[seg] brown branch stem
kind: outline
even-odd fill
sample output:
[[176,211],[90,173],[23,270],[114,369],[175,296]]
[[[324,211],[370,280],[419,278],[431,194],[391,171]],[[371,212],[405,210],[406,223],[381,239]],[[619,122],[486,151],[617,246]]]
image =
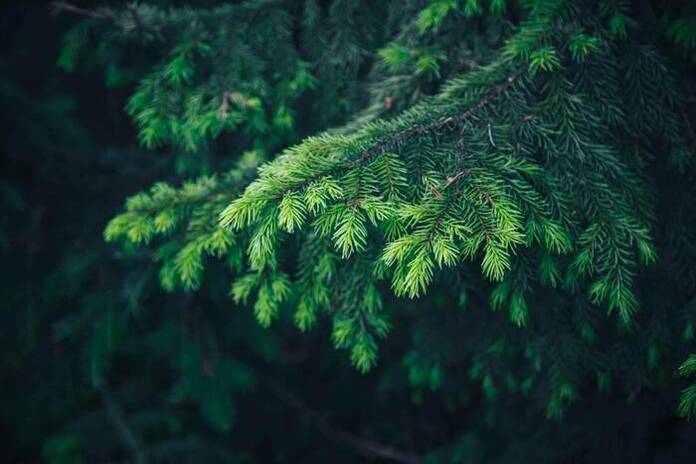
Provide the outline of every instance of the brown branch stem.
[[396,133],[384,141],[376,144],[364,151],[362,155],[350,164],[349,168],[362,163],[376,155],[380,154],[392,147],[413,136],[426,133],[443,128],[449,125],[454,125],[462,123],[469,118],[480,109],[490,104],[492,100],[504,92],[517,78],[518,74],[514,74],[507,78],[505,82],[496,86],[495,88],[477,103],[458,115],[446,117],[432,123],[422,126],[415,125]]

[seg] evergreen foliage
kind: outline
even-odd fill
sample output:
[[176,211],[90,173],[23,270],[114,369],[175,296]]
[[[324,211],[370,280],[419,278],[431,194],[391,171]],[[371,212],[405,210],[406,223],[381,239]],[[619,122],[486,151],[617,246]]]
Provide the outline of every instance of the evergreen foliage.
[[[46,284],[80,307],[55,321],[56,336],[79,349],[89,394],[101,397],[102,414],[125,426],[123,444],[132,462],[168,462],[181,449],[201,462],[356,462],[321,445],[314,455],[301,444],[315,442],[317,432],[368,459],[414,463],[603,461],[664,462],[690,455],[680,447],[670,455],[647,449],[640,423],[666,424],[696,414],[696,364],[696,242],[694,218],[696,136],[693,125],[696,12],[690,2],[529,0],[289,1],[249,0],[185,6],[157,1],[84,8],[58,1],[55,11],[82,16],[66,34],[57,65],[70,73],[85,68],[104,70],[107,87],[130,91],[125,107],[142,146],[168,158],[165,178],[129,198],[104,229],[105,244],[67,258]],[[42,448],[48,463],[77,462],[77,455],[102,459],[119,445],[93,446],[78,438],[95,418],[86,415],[54,432]],[[351,435],[284,387],[282,380],[301,387],[300,395],[327,395],[327,410],[344,400],[358,412],[347,422],[363,424],[364,436]],[[281,431],[283,423],[260,426],[251,410],[273,396],[312,431]],[[630,451],[618,447],[601,455],[597,445],[614,440],[623,426],[631,430]],[[593,425],[598,419],[617,431],[598,437]],[[104,264],[114,268],[106,278],[89,275]],[[303,364],[287,361],[299,345]],[[393,426],[401,409],[408,430]],[[131,374],[118,376],[119,365],[131,365]]]
[[[659,162],[667,169],[689,161],[685,124],[679,115],[672,73],[655,47],[629,42],[625,29],[636,22],[621,12],[629,6],[541,2],[528,6],[528,17],[491,63],[445,81],[439,93],[396,117],[364,123],[357,129],[311,137],[262,167],[257,178],[219,214],[221,228],[210,238],[190,231],[199,225],[190,222],[188,242],[163,269],[163,284],[172,287],[168,269],[176,269],[185,289],[198,286],[202,252],[224,255],[230,242],[240,240],[229,260],[240,268],[239,247],[246,247],[249,272],[235,282],[232,292],[236,300],[245,300],[258,288],[255,310],[261,324],[269,325],[290,292],[289,277],[279,269],[278,244],[285,240],[330,243],[310,262],[302,255],[297,281],[306,280],[331,255],[338,284],[314,282],[314,290],[297,286],[295,318],[304,329],[320,310],[331,310],[336,346],[350,348],[352,361],[364,371],[376,362],[376,340],[385,336],[390,326],[382,309],[378,281],[388,279],[396,296],[421,297],[441,269],[480,262],[482,276],[497,284],[490,295],[493,308],[507,307],[512,323],[523,327],[530,317],[527,299],[536,286],[560,287],[568,293],[586,293],[589,301],[619,315],[621,324],[629,325],[640,306],[633,283],[638,268],[655,262],[658,253],[650,233],[656,216],[646,170],[652,158],[650,147],[663,147],[666,153]],[[179,193],[156,185],[148,198],[139,196],[129,199],[127,213],[114,219],[106,231],[107,240],[124,238],[133,243],[146,242],[154,232],[167,232],[172,217],[183,220],[166,206],[152,206],[167,193],[186,205],[191,187],[186,185]],[[405,49],[396,39],[379,53],[390,69],[398,69],[414,59],[414,75],[431,72],[439,76],[438,53]],[[479,2],[466,2],[460,11],[457,2],[434,2],[418,13],[416,23],[420,34],[438,28],[452,12],[472,17],[484,14]],[[150,120],[135,116],[144,131],[154,130]],[[680,34],[669,33],[679,44],[689,46]],[[491,4],[491,15],[501,14],[502,5]],[[159,215],[137,214],[146,205]],[[620,76],[628,76],[629,86],[619,85]],[[184,118],[181,127],[198,127]],[[359,282],[343,277],[360,273]],[[336,293],[334,301],[326,300],[327,293]],[[142,89],[131,101],[140,100]]]

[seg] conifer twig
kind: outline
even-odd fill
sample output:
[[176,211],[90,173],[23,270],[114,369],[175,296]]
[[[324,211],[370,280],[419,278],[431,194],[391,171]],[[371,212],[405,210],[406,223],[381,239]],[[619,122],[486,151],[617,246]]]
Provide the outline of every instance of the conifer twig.
[[360,157],[351,163],[350,167],[356,166],[398,144],[415,135],[424,134],[436,130],[441,129],[451,124],[460,124],[482,108],[490,104],[492,100],[504,92],[518,78],[518,73],[510,76],[501,84],[495,86],[493,90],[489,93],[477,103],[458,115],[444,118],[423,126],[415,125],[398,132],[384,141],[377,143],[364,151]]
[[[343,166],[334,171],[355,169],[358,166],[383,153],[389,149],[416,135],[424,134],[453,125],[460,124],[469,118],[478,111],[487,106],[498,96],[508,89],[519,76],[521,72],[516,72],[506,78],[504,82],[495,86],[491,91],[475,104],[458,115],[445,117],[426,125],[413,125],[392,135],[385,140],[376,143],[365,149],[358,158]],[[301,184],[304,187],[326,175],[326,173],[321,173],[306,180]],[[281,191],[280,197],[297,188],[297,186]]]

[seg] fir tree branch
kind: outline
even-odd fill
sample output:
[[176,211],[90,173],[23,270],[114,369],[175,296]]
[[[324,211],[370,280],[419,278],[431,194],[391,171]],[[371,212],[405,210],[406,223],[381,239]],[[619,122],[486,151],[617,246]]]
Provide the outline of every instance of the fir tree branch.
[[480,110],[491,104],[494,99],[503,93],[518,79],[522,72],[517,71],[506,78],[504,82],[496,85],[493,89],[474,105],[470,107],[458,115],[448,116],[426,125],[415,124],[392,135],[381,141],[374,144],[362,151],[358,158],[333,170],[331,173],[321,172],[306,179],[301,184],[290,187],[278,192],[278,198],[282,197],[293,191],[304,189],[314,182],[328,175],[343,171],[350,171],[393,148],[414,136],[431,133],[445,128],[462,124]]
[[508,89],[518,77],[520,73],[515,73],[508,77],[504,83],[496,85],[493,90],[477,103],[458,115],[446,117],[432,123],[423,126],[415,125],[398,132],[387,139],[374,145],[363,152],[361,156],[350,164],[348,168],[353,168],[374,157],[390,149],[411,137],[428,133],[442,129],[448,126],[461,124],[481,109],[487,106],[498,96]]

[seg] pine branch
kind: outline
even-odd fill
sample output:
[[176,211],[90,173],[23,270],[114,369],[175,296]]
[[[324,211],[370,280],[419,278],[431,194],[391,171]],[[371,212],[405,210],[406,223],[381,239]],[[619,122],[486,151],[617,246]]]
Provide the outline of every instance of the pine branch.
[[427,125],[423,126],[415,125],[396,133],[384,141],[380,142],[365,150],[358,159],[349,164],[348,169],[353,168],[374,157],[398,145],[413,136],[427,134],[444,128],[448,126],[458,125],[464,122],[479,110],[487,106],[498,96],[508,89],[520,74],[516,73],[507,78],[503,84],[496,85],[493,90],[477,103],[459,115],[446,117]]
[[278,192],[277,196],[282,197],[293,191],[304,189],[314,182],[324,177],[344,171],[349,171],[401,144],[412,137],[432,133],[444,128],[459,125],[463,123],[480,110],[491,104],[494,99],[503,93],[517,80],[522,72],[518,71],[507,77],[503,83],[495,86],[493,90],[472,106],[458,115],[444,117],[432,123],[424,125],[415,124],[394,134],[362,151],[358,158],[345,165],[333,169],[330,173],[320,172],[307,178],[299,185],[292,186]]

